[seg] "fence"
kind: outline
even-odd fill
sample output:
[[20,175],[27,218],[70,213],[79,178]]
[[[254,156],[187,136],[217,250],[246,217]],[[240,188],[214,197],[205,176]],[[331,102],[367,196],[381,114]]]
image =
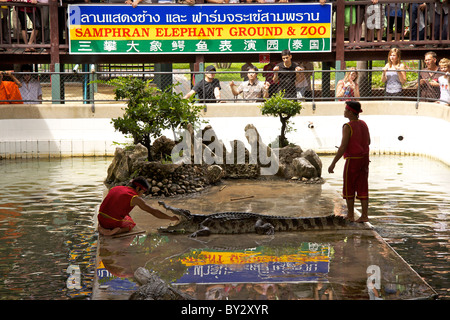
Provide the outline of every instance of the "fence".
[[[448,1],[438,0],[379,0],[377,4],[373,4],[371,0],[349,1],[338,0],[332,1],[333,9],[333,36],[337,46],[349,49],[382,47],[388,44],[393,44],[399,46],[421,46],[425,45],[444,46],[450,45],[450,27],[448,23]],[[67,4],[58,1],[58,5],[22,3],[18,0],[11,2],[3,2],[0,11],[1,18],[0,31],[0,51],[22,48],[28,51],[45,50],[51,50],[50,41],[57,41],[60,49],[68,49],[67,12]],[[52,28],[59,31],[57,39],[50,39],[50,32]],[[24,9],[31,10],[27,19],[23,13]],[[115,3],[104,3],[109,6]],[[25,37],[28,41],[22,41]],[[303,2],[299,0],[293,2]],[[21,25],[26,24],[26,28]]]
[[[187,71],[159,72],[137,71],[117,72],[97,72],[31,73],[19,72],[13,74],[23,85],[29,87],[24,81],[25,75],[32,75],[32,81],[40,85],[42,92],[42,101],[35,98],[30,98],[23,103],[82,103],[87,104],[110,103],[124,103],[124,101],[116,101],[114,95],[115,88],[97,80],[106,80],[122,76],[126,77],[130,76],[150,80],[150,85],[163,89],[173,84],[175,93],[180,93],[185,97],[193,88],[192,84],[195,78],[200,85],[197,89],[195,103],[234,102],[261,102],[281,90],[285,90],[285,98],[311,102],[343,100],[382,100],[386,99],[416,101],[440,101],[440,89],[437,79],[445,74],[439,71],[435,72],[414,69],[400,70],[406,74],[406,81],[401,87],[401,92],[387,92],[383,76],[383,70],[379,68],[342,71],[326,70],[307,70],[295,72],[279,72],[279,78],[290,77],[288,81],[282,80],[277,84],[266,85],[272,80],[273,71],[258,71],[257,74],[250,72],[227,71],[215,72],[211,74]],[[212,96],[203,97],[201,92],[211,90],[211,84],[200,80],[209,76],[220,84],[220,97]],[[356,77],[356,85],[351,85],[350,77]],[[242,79],[246,75],[250,78],[248,83]],[[427,77],[418,85],[425,73]],[[7,103],[12,101],[0,100],[0,103]],[[8,82],[7,75],[3,75],[4,79]]]

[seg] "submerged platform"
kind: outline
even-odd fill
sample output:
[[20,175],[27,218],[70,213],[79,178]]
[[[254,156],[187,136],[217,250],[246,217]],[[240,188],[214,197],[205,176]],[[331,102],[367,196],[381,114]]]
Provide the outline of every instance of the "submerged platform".
[[[132,274],[140,266],[155,272],[166,282],[200,300],[365,300],[432,299],[437,298],[437,294],[379,235],[376,230],[348,230],[293,232],[279,232],[272,236],[251,234],[227,235],[212,235],[208,237],[189,238],[187,234],[158,234],[157,227],[170,225],[167,221],[157,219],[135,207],[131,214],[142,234],[116,238],[100,236],[98,243],[97,266],[92,298],[96,300],[126,300],[138,287]],[[334,214],[346,214],[344,202],[336,191],[327,184],[308,184],[278,180],[228,180],[202,193],[188,197],[163,199],[171,206],[187,209],[193,213],[204,214],[228,211],[242,211],[273,215],[308,217]],[[157,208],[159,199],[148,199],[149,203]]]

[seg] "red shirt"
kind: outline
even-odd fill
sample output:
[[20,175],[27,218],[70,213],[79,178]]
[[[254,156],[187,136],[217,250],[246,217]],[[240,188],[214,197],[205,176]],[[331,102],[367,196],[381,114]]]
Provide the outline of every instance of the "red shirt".
[[356,121],[351,121],[345,124],[349,126],[351,130],[349,142],[344,154],[344,158],[361,158],[369,154],[369,147],[370,139],[369,130],[367,125],[364,121],[360,120],[354,120]]
[[103,201],[100,207],[99,212],[108,215],[108,216],[118,220],[121,220],[128,216],[133,207],[131,204],[132,199],[138,195],[135,189],[125,186],[116,186],[111,189]]

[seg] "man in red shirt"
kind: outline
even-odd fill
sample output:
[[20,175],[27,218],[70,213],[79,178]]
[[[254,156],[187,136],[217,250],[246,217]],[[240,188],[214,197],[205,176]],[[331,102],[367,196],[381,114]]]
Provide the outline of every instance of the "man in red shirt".
[[347,203],[348,211],[347,219],[354,221],[354,203],[355,195],[361,201],[362,211],[361,217],[356,222],[364,222],[368,221],[368,188],[369,156],[370,134],[366,123],[359,119],[359,113],[362,112],[360,103],[355,101],[346,101],[344,116],[351,121],[343,125],[343,134],[341,144],[333,160],[328,169],[328,173],[334,173],[334,167],[339,160],[343,155],[346,160],[344,169],[343,190],[343,196]]
[[129,214],[130,212],[136,205],[143,210],[160,219],[167,219],[173,221],[178,221],[178,217],[174,216],[169,216],[158,210],[148,205],[141,197],[149,188],[149,185],[146,179],[142,177],[137,177],[127,186],[119,186],[113,187],[105,198],[100,206],[98,217],[98,229],[101,235],[113,235],[131,231],[135,227],[136,223],[132,219]]

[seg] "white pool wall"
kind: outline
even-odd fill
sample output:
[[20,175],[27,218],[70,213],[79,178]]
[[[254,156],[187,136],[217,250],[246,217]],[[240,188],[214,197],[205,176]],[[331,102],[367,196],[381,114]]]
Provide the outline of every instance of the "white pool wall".
[[[111,119],[121,115],[125,106],[120,104],[78,105],[61,105],[44,104],[40,105],[0,105],[0,157],[8,159],[13,158],[31,158],[89,156],[112,156],[117,146],[114,142],[125,143],[130,141],[124,135],[114,130]],[[371,149],[372,153],[389,154],[406,154],[429,156],[450,165],[450,107],[434,103],[420,103],[405,101],[361,101],[363,112],[360,117],[368,124],[372,140]],[[342,138],[342,125],[348,120],[343,117],[344,102],[318,102],[314,103],[303,103],[303,109],[300,116],[292,118],[294,130],[287,135],[290,142],[300,145],[304,150],[312,149],[319,153],[334,153]],[[274,141],[279,134],[281,124],[278,118],[261,115],[259,104],[247,103],[220,103],[207,105],[203,115],[224,143],[237,139],[246,142],[244,129],[247,124],[255,125],[266,144]],[[173,138],[172,131],[164,132],[169,138]]]

